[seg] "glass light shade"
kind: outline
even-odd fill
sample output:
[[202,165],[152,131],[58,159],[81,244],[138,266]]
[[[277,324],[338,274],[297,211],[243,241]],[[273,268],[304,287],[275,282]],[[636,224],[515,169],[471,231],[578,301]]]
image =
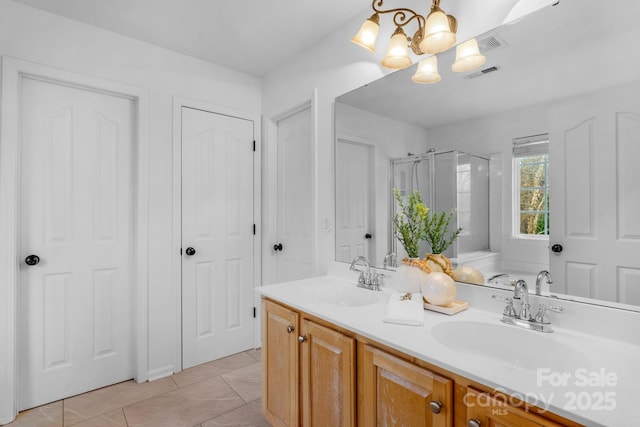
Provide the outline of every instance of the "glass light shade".
[[451,68],[455,72],[467,72],[478,68],[486,62],[486,57],[479,52],[478,44],[475,38],[466,41],[460,44],[456,48],[456,59]]
[[375,15],[365,21],[358,32],[351,40],[354,43],[370,51],[371,52],[375,52],[375,44],[379,31],[379,24],[374,17],[377,17]]
[[430,13],[425,24],[423,39],[418,47],[425,53],[434,54],[442,52],[454,45],[456,41],[456,34],[452,32],[449,24],[449,20],[446,14],[439,10]]
[[408,47],[408,42],[406,34],[402,31],[399,32],[396,30],[388,46],[386,56],[382,61],[382,65],[387,68],[398,69],[406,68],[412,64],[412,60],[409,56]]
[[431,56],[419,62],[419,64],[415,74],[412,77],[413,82],[423,84],[431,84],[439,82],[441,79],[437,69],[437,56]]

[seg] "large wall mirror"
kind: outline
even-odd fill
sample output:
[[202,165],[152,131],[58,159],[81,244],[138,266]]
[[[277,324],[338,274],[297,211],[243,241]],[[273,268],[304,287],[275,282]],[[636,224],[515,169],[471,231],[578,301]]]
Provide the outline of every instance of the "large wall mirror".
[[[554,281],[544,293],[635,310],[640,309],[640,57],[638,53],[640,2],[633,0],[600,1],[592,0],[561,0],[557,5],[545,7],[513,23],[476,36],[487,61],[480,69],[463,75],[451,72],[455,48],[437,56],[442,80],[434,85],[418,85],[411,81],[416,64],[336,98],[336,260],[346,262],[357,255],[367,255],[375,266],[390,265],[388,253],[400,251],[393,240],[390,218],[393,207],[392,187],[411,190],[437,187],[457,203],[457,224],[471,234],[481,229],[489,234],[473,245],[459,243],[451,255],[458,264],[472,264],[482,271],[489,286],[507,287],[518,277],[533,281],[540,270],[550,270]],[[456,162],[447,175],[458,184],[434,184],[428,166],[444,155],[486,160]],[[423,197],[428,204],[436,204],[433,193]]]

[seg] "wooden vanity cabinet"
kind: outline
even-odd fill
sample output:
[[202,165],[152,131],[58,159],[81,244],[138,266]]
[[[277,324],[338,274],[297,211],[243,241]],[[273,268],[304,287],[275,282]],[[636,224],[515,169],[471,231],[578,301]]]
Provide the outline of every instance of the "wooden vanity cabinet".
[[478,391],[471,387],[468,387],[464,401],[466,406],[468,427],[561,427],[567,425],[557,423],[546,418],[518,407],[513,406],[505,401],[508,397],[502,398]]
[[298,313],[275,303],[263,300],[262,305],[263,379],[263,390],[262,407],[265,418],[274,426],[297,426],[299,421],[299,359],[298,340],[299,318]]
[[263,300],[262,310],[263,324],[263,415],[273,426],[338,427],[355,426],[355,386],[355,339],[305,318],[301,318],[297,312],[270,301]]
[[263,298],[262,307],[263,381],[263,414],[272,426],[361,427],[385,426],[484,427],[552,427],[580,425],[538,408],[528,408],[511,405],[508,397],[460,376],[414,359],[410,357],[309,315],[301,313]]
[[369,345],[358,343],[358,427],[381,426],[420,426],[449,427],[453,425],[453,381],[447,378]]
[[355,340],[339,332],[303,318],[301,329],[300,349],[301,355],[301,375],[302,425],[306,427],[355,426],[356,419],[355,408],[356,373],[355,368]]

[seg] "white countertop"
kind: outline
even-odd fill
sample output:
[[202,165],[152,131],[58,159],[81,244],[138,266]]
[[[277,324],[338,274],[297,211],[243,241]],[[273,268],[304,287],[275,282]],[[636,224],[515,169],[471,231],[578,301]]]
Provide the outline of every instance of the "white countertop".
[[[501,306],[493,313],[472,308],[452,316],[424,310],[424,326],[418,327],[384,323],[383,318],[385,314],[389,292],[362,291],[379,294],[379,300],[372,296],[374,303],[358,306],[341,306],[329,303],[318,296],[323,294],[323,285],[329,294],[339,286],[356,287],[355,281],[333,276],[324,276],[266,286],[256,289],[261,294],[409,355],[513,396],[572,420],[590,426],[598,425],[619,427],[640,426],[640,346],[557,327],[553,333],[545,334],[501,324]],[[442,343],[432,332],[443,328],[437,325],[456,321],[490,323],[490,330],[505,336],[513,350],[502,360],[482,354],[467,348],[463,350]],[[516,358],[519,347],[526,347],[525,343],[539,341],[550,345],[541,345],[532,352],[541,362],[535,369],[519,367]],[[479,345],[484,337],[466,336],[466,340],[477,339]],[[595,384],[604,378],[608,378],[608,384]],[[523,343],[516,342],[522,336]]]

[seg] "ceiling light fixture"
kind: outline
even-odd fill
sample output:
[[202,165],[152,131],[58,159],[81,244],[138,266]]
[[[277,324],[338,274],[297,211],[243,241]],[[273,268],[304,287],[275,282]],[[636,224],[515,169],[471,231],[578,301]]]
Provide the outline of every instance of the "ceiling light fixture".
[[[432,0],[430,12],[427,18],[408,8],[383,9],[384,0],[372,0],[372,7],[374,14],[365,21],[356,35],[350,40],[371,52],[375,52],[375,44],[379,31],[381,14],[393,14],[393,22],[396,27],[388,46],[382,64],[385,68],[398,69],[406,68],[413,63],[408,51],[409,46],[415,55],[434,54],[443,52],[455,45],[458,22],[454,16],[446,14],[440,7],[440,0]],[[479,52],[476,40],[472,39],[458,46],[456,60],[451,69],[456,72],[468,72],[484,64],[486,58]],[[437,68],[437,59],[431,57],[421,61],[417,71],[412,80],[418,83],[434,83],[440,80]],[[407,37],[404,29],[406,25],[415,20],[417,24],[417,30],[412,37]]]

